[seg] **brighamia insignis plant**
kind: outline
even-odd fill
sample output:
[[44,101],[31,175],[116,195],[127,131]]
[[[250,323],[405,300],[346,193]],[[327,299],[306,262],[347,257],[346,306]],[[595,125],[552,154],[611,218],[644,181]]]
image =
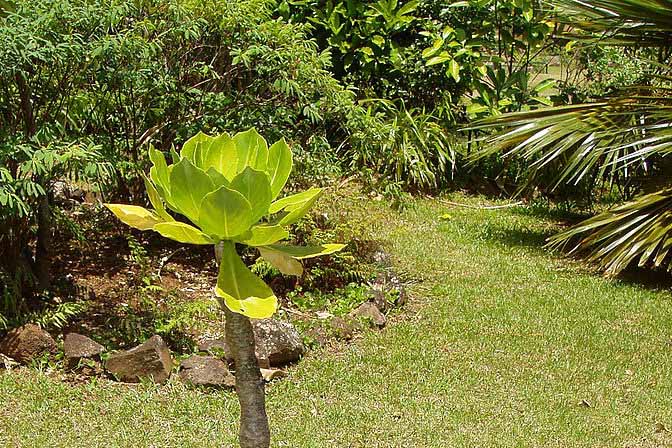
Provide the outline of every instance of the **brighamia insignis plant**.
[[[254,352],[254,337],[249,318],[268,318],[277,310],[277,299],[270,288],[247,268],[236,252],[236,243],[257,248],[262,257],[285,274],[300,275],[302,271],[301,259],[334,253],[344,247],[338,243],[319,246],[294,246],[278,243],[289,236],[286,227],[303,217],[321,194],[321,189],[315,188],[276,200],[292,170],[292,153],[283,138],[270,147],[254,128],[231,137],[227,134],[212,136],[200,133],[188,140],[179,153],[171,151],[173,164],[168,165],[162,152],[150,147],[149,153],[153,166],[145,183],[153,211],[135,205],[105,204],[122,222],[141,230],[153,230],[170,239],[183,243],[203,245],[214,245],[219,271],[215,292],[226,314],[226,338],[236,364],[236,388],[241,406],[240,443],[242,447],[266,447],[271,443],[264,403],[264,387]],[[169,211],[184,215],[192,224],[175,220]]]

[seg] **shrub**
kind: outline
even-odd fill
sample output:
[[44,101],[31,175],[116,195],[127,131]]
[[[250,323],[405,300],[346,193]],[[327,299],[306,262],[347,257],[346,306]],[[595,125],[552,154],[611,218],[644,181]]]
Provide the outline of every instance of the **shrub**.
[[[243,0],[228,2],[161,0],[122,1],[102,0],[18,0],[0,4],[0,202],[0,247],[0,288],[5,296],[21,297],[30,295],[37,277],[40,289],[49,287],[49,243],[53,227],[53,181],[66,176],[87,188],[100,190],[103,197],[142,201],[140,174],[149,163],[144,147],[149,141],[164,151],[199,130],[240,129],[254,124],[275,140],[285,134],[303,151],[315,151],[305,158],[310,163],[322,163],[319,141],[333,148],[351,133],[347,126],[358,122],[352,118],[359,113],[352,94],[329,74],[329,54],[317,52],[315,43],[305,37],[305,26],[288,24],[272,18],[271,0]],[[20,307],[12,304],[13,313]]]

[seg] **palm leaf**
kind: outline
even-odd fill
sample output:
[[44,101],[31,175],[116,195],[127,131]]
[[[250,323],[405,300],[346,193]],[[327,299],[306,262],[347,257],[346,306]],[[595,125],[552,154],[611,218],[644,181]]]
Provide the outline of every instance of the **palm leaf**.
[[564,36],[574,38],[582,38],[591,37],[576,32],[579,30],[586,31],[594,36],[599,33],[599,42],[603,44],[632,45],[654,47],[668,47],[670,42],[669,38],[672,31],[672,0],[551,0],[550,3],[560,17],[559,21],[565,25]]
[[528,185],[540,171],[549,169],[555,172],[553,188],[565,182],[576,184],[587,176],[611,180],[617,175],[628,176],[633,164],[645,164],[646,158],[666,154],[672,150],[672,98],[661,97],[633,98],[617,99],[596,103],[565,106],[507,114],[475,123],[470,129],[488,129],[502,127],[513,127],[509,131],[491,136],[485,140],[484,149],[475,153],[472,158],[476,160],[499,153],[509,157],[517,156],[529,162]]
[[[563,37],[588,39],[601,45],[631,45],[639,47],[660,47],[661,61],[652,64],[652,85],[634,87],[623,92],[621,97],[588,104],[573,105],[509,114],[477,122],[471,129],[487,130],[508,127],[503,133],[485,138],[485,149],[475,154],[475,160],[497,153],[521,157],[529,163],[528,184],[543,170],[554,172],[554,187],[562,183],[577,183],[584,179],[627,177],[637,167],[649,172],[651,164],[672,151],[672,97],[670,93],[670,67],[663,57],[672,42],[672,0],[550,0],[549,4],[557,11]],[[549,247],[562,248],[572,245],[571,252],[582,254],[606,270],[607,275],[614,275],[635,261],[642,266],[649,264],[671,268],[669,252],[672,247],[672,188],[666,188],[655,193],[646,195],[589,219],[550,239]]]
[[645,195],[587,220],[549,239],[548,247],[566,249],[568,245],[573,245],[569,253],[585,254],[587,260],[595,263],[605,270],[606,275],[614,276],[635,261],[640,266],[652,265],[657,267],[663,266],[668,270],[672,270],[672,260],[668,256],[672,247],[672,188],[667,188],[652,194]]

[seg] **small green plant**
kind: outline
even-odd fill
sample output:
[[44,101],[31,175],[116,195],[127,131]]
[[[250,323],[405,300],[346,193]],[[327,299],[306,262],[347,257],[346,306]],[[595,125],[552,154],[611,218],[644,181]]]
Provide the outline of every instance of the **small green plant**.
[[[286,227],[296,222],[305,215],[323,191],[317,187],[277,200],[289,176],[292,168],[292,152],[284,139],[269,146],[254,128],[231,137],[226,133],[216,136],[199,133],[184,144],[179,154],[172,149],[172,164],[168,165],[163,153],[150,146],[149,155],[153,165],[145,182],[153,211],[135,205],[105,204],[121,221],[137,229],[155,231],[165,237],[183,243],[214,246],[219,270],[215,292],[226,314],[226,336],[236,364],[236,387],[241,405],[240,445],[244,447],[260,447],[270,445],[270,434],[265,410],[263,384],[254,352],[254,335],[248,318],[268,318],[276,312],[278,299],[264,281],[250,271],[236,251],[236,243],[259,249],[261,256],[284,274],[301,276],[303,269],[300,260],[333,253],[344,248],[340,243],[311,246],[295,246],[278,243],[290,236]],[[176,220],[168,211],[175,212],[187,218],[192,224]]]
[[345,316],[359,305],[367,300],[370,288],[366,285],[355,283],[351,283],[342,288],[338,289],[332,293],[324,293],[317,291],[302,291],[301,287],[289,293],[288,297],[301,311],[312,311],[317,309],[321,309],[330,313],[336,316]]
[[130,254],[130,260],[136,264],[140,270],[140,275],[142,279],[150,275],[150,262],[147,251],[144,247],[136,238],[129,234],[126,238],[127,238]]
[[66,326],[72,320],[84,312],[87,308],[87,304],[82,302],[65,302],[47,306],[40,310],[25,314],[18,319],[16,323],[33,323],[45,329],[60,329]]

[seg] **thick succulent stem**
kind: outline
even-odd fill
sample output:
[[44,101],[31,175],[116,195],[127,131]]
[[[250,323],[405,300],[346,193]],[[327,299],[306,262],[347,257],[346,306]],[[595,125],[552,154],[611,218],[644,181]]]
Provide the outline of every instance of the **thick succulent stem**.
[[[226,336],[227,344],[232,353],[235,365],[236,388],[241,410],[239,440],[241,448],[268,448],[270,444],[270,433],[267,414],[265,408],[265,393],[264,382],[256,359],[254,332],[249,318],[240,314],[232,312],[222,303],[226,319]],[[217,262],[220,263],[221,247],[216,245],[215,251]]]

